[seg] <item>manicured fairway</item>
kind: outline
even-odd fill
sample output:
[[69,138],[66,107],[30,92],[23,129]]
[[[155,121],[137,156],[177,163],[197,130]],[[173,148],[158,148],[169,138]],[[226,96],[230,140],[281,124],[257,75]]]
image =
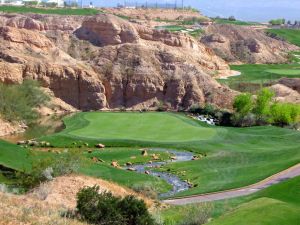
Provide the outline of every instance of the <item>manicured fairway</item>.
[[[297,177],[283,182],[267,188],[254,194],[248,196],[219,201],[209,203],[213,205],[212,217],[215,218],[208,224],[211,225],[270,225],[279,224],[290,225],[299,224],[300,218],[300,177]],[[173,206],[161,212],[164,219],[175,222],[180,222],[180,220],[186,213],[186,209],[193,206],[191,205],[187,205],[185,206]]]
[[[181,196],[224,190],[249,185],[254,183],[296,164],[300,162],[300,132],[270,126],[268,127],[236,128],[226,128],[227,132],[224,132],[216,138],[208,141],[204,141],[199,144],[199,151],[207,152],[208,156],[200,160],[188,162],[172,164],[165,166],[162,170],[170,170],[185,179],[189,180],[197,186],[187,191],[177,194]],[[181,171],[185,171],[184,175]]]
[[276,224],[285,225],[290,225],[299,224],[300,220],[300,176],[270,187],[253,195],[246,197],[230,200],[226,202],[222,201],[220,203],[216,202],[215,205],[222,204],[223,207],[234,205],[234,209],[209,224],[210,225],[232,225],[236,224],[247,225],[272,225]]
[[[124,170],[113,168],[110,164],[112,160],[117,160],[122,167],[125,162],[139,163],[148,162],[151,157],[141,157],[141,151],[137,149],[121,148],[112,148],[100,151],[95,149],[92,154],[84,153],[87,158],[97,157],[106,161],[103,163],[89,163],[81,168],[79,172],[90,176],[102,178],[108,180],[130,187],[137,185],[148,184],[156,187],[158,192],[167,192],[172,187],[161,179],[143,174],[139,174]],[[20,147],[14,144],[9,143],[0,140],[0,165],[9,168],[19,171],[27,170],[27,171],[31,169],[31,165],[33,161],[39,158],[54,157],[53,153],[45,152],[41,152],[37,150],[31,150]],[[0,183],[11,183],[7,178],[3,176],[0,168]],[[169,159],[169,154],[165,153],[160,153],[160,160]],[[134,159],[130,158],[135,155]],[[156,152],[157,155],[160,152]]]
[[293,78],[300,77],[300,64],[291,64],[261,65],[248,64],[244,65],[235,65],[231,66],[231,69],[242,72],[240,76],[232,77],[227,80],[223,81],[226,82],[235,82],[233,81],[240,82],[262,83],[279,79],[283,77],[288,77]]
[[0,12],[13,13],[29,13],[44,14],[48,14],[67,15],[95,15],[99,13],[101,13],[101,11],[96,9],[89,9],[85,8],[85,9],[80,8],[74,9],[76,8],[47,8],[35,7],[15,6],[0,6]]
[[216,134],[216,130],[211,128],[203,127],[198,124],[194,121],[178,114],[166,113],[109,113],[94,112],[90,113],[81,113],[78,117],[74,117],[66,121],[66,127],[72,127],[79,120],[85,120],[86,122],[83,127],[76,129],[67,131],[69,135],[86,138],[103,139],[136,140],[141,141],[164,142],[183,142],[199,140],[207,140],[212,138]]
[[284,75],[289,76],[300,76],[300,68],[298,69],[270,69],[265,71],[269,73],[272,74]]
[[108,146],[131,147],[160,147],[191,151],[202,154],[206,153],[207,156],[199,160],[170,164],[160,169],[179,175],[183,180],[188,180],[196,186],[177,195],[181,196],[218,191],[244,186],[255,183],[261,180],[300,162],[300,132],[271,126],[262,127],[238,128],[206,126],[181,114],[169,113],[92,113],[81,113],[65,119],[66,129],[54,135],[44,137],[43,139],[58,147],[66,147],[75,143],[88,142],[91,146],[100,142]]
[[287,41],[298,46],[300,46],[300,30],[296,29],[268,29],[267,32],[270,33],[276,34],[278,36],[285,39]]

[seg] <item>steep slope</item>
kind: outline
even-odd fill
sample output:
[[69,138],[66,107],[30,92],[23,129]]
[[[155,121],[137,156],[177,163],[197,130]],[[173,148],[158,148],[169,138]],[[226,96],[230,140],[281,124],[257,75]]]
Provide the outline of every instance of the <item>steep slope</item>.
[[[163,31],[154,31],[139,25],[132,24],[113,15],[101,15],[84,18],[81,27],[77,27],[83,17],[62,17],[63,22],[57,26],[60,16],[30,16],[26,19],[22,16],[15,15],[10,18],[2,15],[0,31],[0,81],[6,83],[16,83],[28,78],[39,80],[43,86],[50,89],[56,97],[78,109],[85,110],[113,109],[126,107],[132,109],[155,108],[162,102],[172,109],[187,108],[194,104],[212,103],[220,107],[230,107],[234,92],[216,82],[212,77],[223,72],[227,72],[229,68],[225,62],[214,54],[211,50],[184,34],[173,34]],[[75,21],[74,26],[69,26],[71,21]]]
[[256,63],[260,64],[271,63],[285,63],[288,59],[288,52],[291,51],[299,50],[299,47],[292,45],[280,40],[274,39],[266,35],[264,31],[258,30],[248,27],[225,24],[217,24],[209,26],[206,30],[206,35],[201,38],[201,42],[213,49],[216,54],[225,60],[230,63]]

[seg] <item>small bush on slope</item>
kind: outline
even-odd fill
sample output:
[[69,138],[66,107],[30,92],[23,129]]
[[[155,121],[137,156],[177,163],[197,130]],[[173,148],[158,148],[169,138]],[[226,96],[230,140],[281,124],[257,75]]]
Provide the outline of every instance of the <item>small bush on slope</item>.
[[38,83],[34,81],[30,80],[25,80],[22,84],[16,85],[5,85],[0,83],[0,115],[5,119],[9,121],[24,121],[27,123],[34,121],[38,117],[38,113],[36,112],[35,108],[46,103],[50,99],[39,87]]
[[81,219],[87,222],[94,224],[98,224],[113,225],[117,224],[122,225],[154,225],[155,223],[148,211],[146,205],[143,200],[139,200],[132,196],[127,196],[123,198],[113,196],[112,193],[108,192],[99,193],[99,189],[98,185],[93,187],[88,187],[84,188],[78,192],[77,197],[77,211]]
[[76,149],[72,149],[57,156],[38,159],[35,159],[32,163],[31,169],[27,171],[23,172],[17,172],[16,176],[19,181],[19,185],[26,189],[30,189],[48,180],[52,180],[55,177],[73,173],[78,171],[81,166],[85,164],[86,160],[81,151]]

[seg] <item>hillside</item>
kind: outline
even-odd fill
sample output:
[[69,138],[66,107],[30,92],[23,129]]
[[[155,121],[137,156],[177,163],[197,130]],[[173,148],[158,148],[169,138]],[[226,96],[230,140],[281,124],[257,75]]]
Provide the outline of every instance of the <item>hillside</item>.
[[299,50],[298,47],[281,40],[275,39],[270,37],[262,30],[257,30],[253,28],[245,26],[239,26],[227,24],[217,24],[206,27],[206,35],[201,38],[201,42],[213,49],[215,53],[226,61],[232,64],[246,63],[253,64],[261,64],[284,63],[288,61],[288,52]]
[[217,73],[229,71],[227,64],[209,49],[185,34],[174,34],[164,31],[151,30],[143,26],[137,25],[111,15],[100,15],[91,17],[27,15],[16,15],[12,16],[3,14],[0,18],[0,41],[1,45],[0,52],[0,81],[8,84],[22,82],[23,79],[36,79],[46,88],[50,89],[56,97],[61,99],[75,108],[83,110],[98,109],[119,109],[124,107],[133,109],[156,108],[161,102],[174,109],[187,108],[196,103],[212,103],[222,107],[230,107],[234,92],[216,82],[212,77]]

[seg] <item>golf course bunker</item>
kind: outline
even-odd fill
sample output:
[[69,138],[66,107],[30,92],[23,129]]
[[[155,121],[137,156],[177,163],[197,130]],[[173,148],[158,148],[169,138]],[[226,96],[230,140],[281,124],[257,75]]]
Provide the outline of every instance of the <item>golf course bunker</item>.
[[[216,130],[209,127],[203,127],[197,122],[181,114],[149,112],[144,113],[128,112],[117,113],[107,112],[90,112],[86,113],[80,113],[74,117],[72,117],[65,121],[67,128],[67,133],[73,136],[96,139],[107,140],[132,140],[139,141],[162,142],[184,142],[202,140],[208,140],[212,138],[216,135]],[[81,126],[77,126],[80,122]]]
[[125,167],[125,169],[132,169],[139,173],[143,173],[147,172],[148,174],[153,176],[158,177],[164,180],[172,186],[172,190],[168,192],[159,194],[159,197],[164,198],[170,197],[182,191],[188,190],[190,188],[190,184],[186,181],[182,181],[180,178],[175,175],[166,172],[162,172],[151,170],[155,168],[168,164],[166,163],[171,163],[182,162],[191,161],[193,158],[193,154],[190,152],[181,152],[176,150],[172,150],[159,148],[152,148],[146,150],[162,152],[167,152],[173,155],[175,159],[162,162],[155,162],[137,165],[129,166]]

